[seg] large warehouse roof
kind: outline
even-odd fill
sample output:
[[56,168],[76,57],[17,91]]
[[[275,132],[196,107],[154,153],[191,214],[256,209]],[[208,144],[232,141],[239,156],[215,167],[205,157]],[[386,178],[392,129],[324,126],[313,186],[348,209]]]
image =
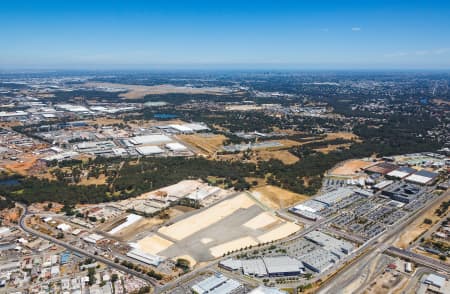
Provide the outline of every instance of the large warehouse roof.
[[194,130],[189,127],[185,125],[177,124],[173,124],[168,126],[171,127],[173,129],[177,130],[177,131],[186,133],[187,132],[194,132],[192,131]]
[[409,175],[415,172],[416,172],[416,170],[412,168],[408,167],[401,167],[397,169],[388,173],[387,176],[398,178],[404,178]]
[[248,293],[251,294],[287,294],[287,292],[280,290],[276,288],[272,288],[263,286],[260,286]]
[[324,249],[320,248],[318,248],[306,254],[300,258],[304,265],[310,269],[317,272],[322,272],[324,271],[333,265],[333,258],[332,254],[328,251]]
[[390,163],[384,162],[366,168],[366,171],[369,172],[382,174],[386,174],[398,168],[398,166]]
[[240,283],[232,279],[226,277],[221,274],[216,274],[205,279],[192,286],[192,290],[196,293],[203,294],[209,293],[210,294],[222,294],[233,293],[242,286]]
[[136,151],[142,155],[148,155],[159,154],[164,153],[164,150],[156,146],[141,146],[143,147],[138,147],[137,146]]
[[438,174],[436,173],[424,170],[421,170],[407,177],[406,180],[410,182],[421,184],[427,184],[435,180],[438,176]]
[[314,200],[319,201],[326,204],[330,206],[344,199],[345,198],[350,196],[354,193],[352,189],[346,188],[340,188],[335,190],[321,195],[315,198]]
[[126,254],[127,256],[135,259],[140,261],[151,265],[157,266],[165,259],[160,256],[149,254],[144,252],[137,249],[133,249]]
[[136,145],[140,145],[155,144],[155,145],[173,142],[171,138],[165,135],[157,134],[153,134],[151,135],[137,136],[130,139],[130,143],[131,142]]
[[301,262],[288,256],[278,256],[276,257],[264,257],[263,260],[269,275],[277,274],[290,273],[296,273],[301,272],[303,267]]
[[169,143],[165,145],[168,149],[175,152],[179,151],[183,151],[187,150],[187,147],[181,144],[182,143],[175,142],[177,143]]
[[256,259],[243,260],[242,263],[243,271],[245,275],[260,276],[266,276],[267,274],[266,268],[264,263],[262,259],[258,258]]

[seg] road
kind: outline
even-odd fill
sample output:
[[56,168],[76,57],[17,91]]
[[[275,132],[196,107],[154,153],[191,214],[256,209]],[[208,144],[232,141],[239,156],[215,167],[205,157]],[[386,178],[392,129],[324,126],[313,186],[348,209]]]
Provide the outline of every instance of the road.
[[447,275],[450,275],[450,265],[446,263],[436,259],[419,254],[392,246],[385,251],[389,254],[413,261],[414,263],[422,265],[435,270],[440,271]]
[[105,264],[112,268],[119,270],[134,276],[142,279],[150,283],[154,288],[154,293],[158,293],[157,292],[159,285],[157,281],[149,276],[130,269],[120,264],[117,264],[110,260],[101,256],[91,253],[74,246],[63,241],[37,231],[28,227],[25,221],[28,213],[27,206],[23,204],[17,204],[22,207],[23,211],[19,221],[19,224],[22,230],[30,234],[46,240],[65,248],[71,251],[93,259],[97,261]]
[[[164,285],[159,289],[164,293],[170,293],[170,290],[182,283],[193,278],[200,273],[213,268],[221,261],[230,258],[234,257],[235,255],[242,254],[242,251],[234,254],[207,262],[204,266],[197,268],[192,271],[185,274],[179,278]],[[288,242],[302,237],[308,233],[317,229],[322,225],[328,222],[331,222],[334,218],[328,219],[323,219],[304,229],[289,237],[279,240],[275,243]]]
[[[427,264],[432,265],[440,262],[432,258],[433,263],[426,257],[421,255],[417,256],[413,253],[409,251],[405,252],[402,250],[391,246],[401,231],[408,227],[416,218],[418,216],[426,212],[431,207],[446,197],[450,194],[450,190],[447,191],[411,215],[404,221],[400,221],[388,231],[377,238],[373,239],[361,247],[368,249],[367,253],[359,256],[351,265],[343,269],[322,285],[318,293],[329,293],[334,289],[339,289],[343,291],[345,287],[358,278],[361,273],[361,269],[368,265],[375,259],[377,255],[382,253],[389,249],[391,249],[388,251],[394,255],[400,256],[401,255],[411,259],[414,258],[418,260],[420,264],[427,265]],[[449,271],[443,265],[434,265],[436,269],[445,270],[449,273]]]
[[424,239],[426,239],[430,238],[432,234],[438,230],[441,226],[442,223],[449,217],[450,217],[450,212],[449,212],[445,215],[447,216],[442,217],[439,221],[426,231],[421,237],[421,238],[418,238],[412,243],[408,246],[408,249],[414,248],[415,246],[421,242],[422,238]]

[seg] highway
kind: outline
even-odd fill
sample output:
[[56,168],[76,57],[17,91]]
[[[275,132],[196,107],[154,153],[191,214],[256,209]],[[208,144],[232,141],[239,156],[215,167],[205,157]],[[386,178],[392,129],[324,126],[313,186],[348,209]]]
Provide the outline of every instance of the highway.
[[440,271],[448,275],[450,274],[450,265],[439,260],[419,254],[392,246],[386,250],[386,253],[400,257],[406,259],[408,259],[416,263],[438,271]]
[[143,274],[128,268],[120,264],[117,264],[110,260],[101,256],[91,253],[76,247],[63,241],[37,231],[28,227],[25,222],[26,217],[28,213],[27,206],[23,204],[17,203],[18,205],[22,207],[23,211],[19,221],[20,228],[24,231],[30,234],[46,240],[72,251],[82,255],[93,259],[97,261],[105,264],[112,268],[119,270],[134,276],[142,279],[150,283],[154,288],[154,293],[156,293],[159,286],[158,282],[153,278],[145,274]]
[[431,207],[440,201],[441,201],[450,194],[450,190],[447,191],[411,215],[408,216],[407,219],[399,221],[399,223],[383,234],[378,237],[373,239],[362,246],[359,250],[367,248],[368,252],[357,257],[356,258],[355,262],[351,263],[348,267],[344,268],[321,286],[318,293],[328,293],[333,289],[339,289],[343,291],[346,285],[350,284],[353,281],[361,274],[361,269],[368,265],[377,255],[382,253],[389,249],[388,252],[394,255],[406,258],[413,260],[413,258],[417,260],[419,264],[426,265],[434,265],[432,268],[449,273],[450,269],[448,266],[438,265],[439,261],[417,254],[391,246],[400,232],[408,227],[416,218],[418,216],[426,212]]

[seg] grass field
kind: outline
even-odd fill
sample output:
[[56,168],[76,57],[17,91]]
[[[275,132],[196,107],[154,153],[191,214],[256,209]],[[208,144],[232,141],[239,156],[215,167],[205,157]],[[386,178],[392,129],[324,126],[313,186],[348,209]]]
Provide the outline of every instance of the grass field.
[[350,143],[347,143],[343,144],[329,145],[326,147],[314,149],[315,151],[320,152],[325,154],[329,154],[328,153],[335,150],[344,148],[345,149],[349,148],[351,145]]
[[273,159],[279,160],[283,162],[284,164],[288,165],[296,163],[299,159],[298,157],[292,154],[287,150],[283,150],[269,151],[264,150],[262,151],[257,151],[255,156],[257,160],[261,160],[266,161]]

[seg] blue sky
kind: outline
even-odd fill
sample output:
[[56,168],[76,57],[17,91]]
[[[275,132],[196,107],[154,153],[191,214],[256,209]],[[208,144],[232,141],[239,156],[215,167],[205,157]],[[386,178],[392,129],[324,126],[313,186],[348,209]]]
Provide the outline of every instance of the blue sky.
[[6,1],[0,1],[0,68],[57,68],[98,69],[131,68],[149,69],[156,68],[285,68],[308,69],[394,68],[399,69],[450,69],[450,1],[393,1],[346,0],[326,1],[315,0],[305,1],[243,1],[169,1],[86,1],[82,0],[36,1]]

